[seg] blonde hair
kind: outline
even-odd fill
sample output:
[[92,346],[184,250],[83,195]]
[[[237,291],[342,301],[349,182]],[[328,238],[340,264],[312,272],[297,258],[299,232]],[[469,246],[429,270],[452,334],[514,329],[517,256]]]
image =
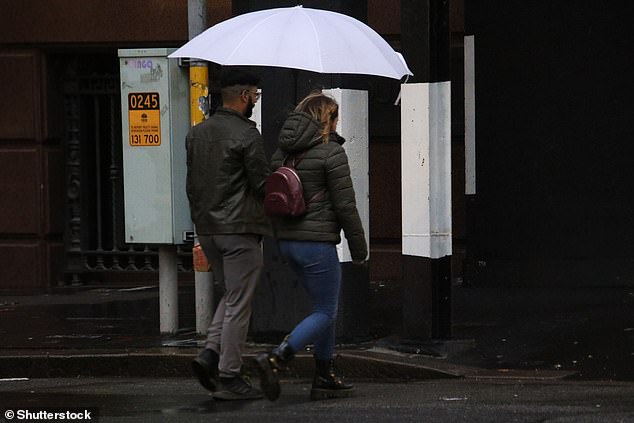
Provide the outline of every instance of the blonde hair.
[[332,98],[323,94],[321,91],[313,91],[298,104],[295,109],[296,112],[304,112],[310,115],[315,120],[322,124],[321,138],[324,143],[328,142],[330,133],[333,125],[338,116],[338,103]]

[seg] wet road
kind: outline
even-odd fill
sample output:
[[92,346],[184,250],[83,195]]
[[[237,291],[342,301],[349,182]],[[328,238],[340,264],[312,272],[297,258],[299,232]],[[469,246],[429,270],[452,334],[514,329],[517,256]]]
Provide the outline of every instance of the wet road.
[[4,421],[5,410],[53,408],[76,412],[87,408],[98,414],[98,422],[304,422],[489,422],[634,422],[634,383],[620,382],[533,381],[511,380],[451,380],[390,384],[357,384],[357,394],[355,398],[317,402],[308,401],[309,383],[284,383],[282,397],[275,404],[264,400],[244,402],[223,402],[214,400],[191,379],[177,378],[136,379],[118,378],[66,379],[0,380],[0,423]]

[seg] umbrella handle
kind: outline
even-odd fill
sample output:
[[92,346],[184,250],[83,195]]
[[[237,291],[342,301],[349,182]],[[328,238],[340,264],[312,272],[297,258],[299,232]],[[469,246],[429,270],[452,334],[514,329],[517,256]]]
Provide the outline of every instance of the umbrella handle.
[[[394,103],[395,106],[398,106],[400,102],[401,98],[401,88],[399,88],[399,92],[397,97]],[[406,75],[406,79],[405,80],[402,84],[406,84],[409,78],[409,75]]]

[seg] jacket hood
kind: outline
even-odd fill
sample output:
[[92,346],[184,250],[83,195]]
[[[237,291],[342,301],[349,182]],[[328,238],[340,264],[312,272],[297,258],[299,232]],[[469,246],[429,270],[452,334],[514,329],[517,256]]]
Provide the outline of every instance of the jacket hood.
[[304,112],[291,112],[281,128],[279,138],[279,146],[281,150],[287,153],[298,153],[309,149],[315,145],[322,143],[321,124],[315,120],[308,114]]

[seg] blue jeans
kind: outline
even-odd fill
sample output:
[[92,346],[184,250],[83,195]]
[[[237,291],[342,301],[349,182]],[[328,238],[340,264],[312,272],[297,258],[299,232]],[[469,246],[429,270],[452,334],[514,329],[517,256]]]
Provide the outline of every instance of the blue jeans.
[[279,240],[280,250],[298,276],[303,286],[309,295],[312,308],[312,312],[295,327],[289,336],[287,342],[294,352],[300,351],[307,345],[313,342],[315,349],[314,354],[316,359],[323,360],[328,360],[332,358],[335,344],[335,333],[339,294],[341,282],[341,267],[334,244],[323,242]]

